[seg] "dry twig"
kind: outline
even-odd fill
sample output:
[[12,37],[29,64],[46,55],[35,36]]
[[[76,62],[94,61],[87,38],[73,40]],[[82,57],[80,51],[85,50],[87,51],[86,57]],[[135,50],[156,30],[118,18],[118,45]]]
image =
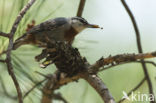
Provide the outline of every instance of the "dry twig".
[[[105,70],[109,69],[110,68],[124,64],[129,63],[141,63],[142,61],[130,61],[128,62],[127,62],[116,64],[111,65],[107,67],[105,67],[99,70],[99,72]],[[144,61],[144,62],[148,64],[153,64],[151,65],[156,66],[156,62],[155,64],[153,61]]]
[[53,98],[54,91],[62,86],[67,84],[68,83],[79,80],[81,78],[85,79],[88,83],[90,83],[99,94],[105,102],[106,103],[115,103],[115,102],[108,89],[103,82],[103,81],[96,76],[95,75],[91,75],[85,72],[86,73],[82,72],[84,73],[79,73],[76,75],[72,77],[70,77],[62,76],[65,74],[60,74],[63,75],[58,78],[60,78],[59,80],[57,79],[58,75],[57,73],[53,74],[53,76],[51,76],[51,80],[48,80],[48,81],[43,89],[42,103],[51,103],[51,102],[54,97]]
[[[140,33],[136,22],[135,18],[132,13],[125,1],[126,0],[121,0],[121,1],[127,12],[133,24],[134,29],[135,31],[137,44],[138,50],[139,53],[143,53],[141,42]],[[141,61],[143,62],[141,62],[143,69],[148,85],[149,89],[149,93],[154,95],[153,90],[151,79],[150,79],[146,64],[145,65],[143,58]],[[155,101],[151,101],[151,103],[155,103]]]
[[147,53],[133,54],[123,54],[114,56],[110,56],[106,58],[102,58],[98,60],[95,64],[91,66],[89,71],[91,72],[89,73],[94,73],[99,71],[100,67],[102,67],[106,65],[111,65],[109,64],[113,65],[117,65],[123,63],[131,62],[136,61],[140,59],[151,58],[156,57],[156,52],[150,52],[152,53]]
[[[107,88],[101,80],[96,76],[88,72],[89,63],[82,57],[76,48],[72,48],[70,45],[62,43],[58,42],[60,43],[52,44],[47,44],[54,47],[51,47],[52,50],[53,49],[55,48],[56,51],[51,53],[52,52],[42,52],[40,55],[45,55],[45,56],[46,60],[48,57],[48,61],[51,60],[53,60],[54,55],[59,57],[54,63],[58,69],[62,73],[58,72],[54,73],[51,77],[52,78],[48,80],[43,89],[42,103],[51,103],[52,99],[54,99],[53,95],[55,90],[68,83],[71,82],[79,80],[80,78],[84,79],[89,83],[91,83],[91,86],[95,88],[95,89],[99,94],[103,100],[111,103],[115,103],[114,99],[113,98],[110,94]],[[51,48],[48,48],[49,51],[50,49]],[[43,56],[42,59],[44,59]],[[45,53],[46,53],[46,55],[44,54]]]
[[[43,91],[42,103],[47,102],[45,103],[49,103],[52,101],[53,97],[54,91],[65,84],[76,80],[76,81],[80,79],[81,78],[85,79],[89,83],[90,83],[93,88],[98,92],[101,97],[106,103],[110,102],[113,103],[115,102],[113,98],[110,94],[107,88],[104,84],[96,75],[100,68],[106,65],[113,64],[117,64],[134,61],[147,58],[151,58],[156,57],[156,52],[147,53],[133,54],[123,54],[114,56],[110,56],[106,58],[102,58],[95,63],[96,64],[90,65],[87,61],[87,60],[82,57],[81,56],[77,49],[73,48],[70,46],[66,44],[60,42],[56,42],[53,44],[54,43],[49,43],[50,47],[46,48],[50,51],[48,52],[43,52],[39,55],[42,55],[40,59],[39,57],[39,60],[46,58],[47,61],[44,62],[48,62],[57,56],[60,57],[53,62],[55,64],[59,71],[63,72],[65,73],[56,73],[51,76],[51,79],[48,80],[44,87],[42,93]],[[51,53],[50,50],[50,49],[52,49]],[[55,49],[55,51],[52,50]]]
[[9,35],[6,33],[0,31],[0,36],[7,37],[9,38]]
[[29,90],[24,94],[23,99],[27,97],[30,92],[31,92],[37,87],[43,83],[43,82],[47,80],[47,78],[43,79],[42,81],[38,82]]
[[13,47],[13,38],[18,26],[18,25],[23,17],[24,15],[27,11],[32,5],[35,1],[36,0],[30,0],[26,6],[24,6],[24,7],[20,12],[15,21],[9,34],[9,36],[5,33],[1,32],[0,33],[1,33],[0,36],[9,37],[9,42],[8,48],[6,54],[7,54],[6,58],[6,62],[8,69],[8,71],[10,75],[11,76],[17,91],[19,103],[23,103],[22,95],[20,87],[15,75],[13,71],[13,69],[11,61],[11,51]]
[[80,0],[79,7],[77,12],[77,16],[82,17],[82,15],[84,8],[86,0]]

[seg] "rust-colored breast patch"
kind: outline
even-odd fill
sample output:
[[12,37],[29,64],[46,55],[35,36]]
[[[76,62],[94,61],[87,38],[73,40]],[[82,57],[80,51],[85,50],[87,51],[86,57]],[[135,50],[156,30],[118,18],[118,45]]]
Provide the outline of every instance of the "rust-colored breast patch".
[[68,31],[67,30],[64,36],[65,40],[68,41],[69,44],[73,44],[72,43],[75,37],[78,33],[72,26]]

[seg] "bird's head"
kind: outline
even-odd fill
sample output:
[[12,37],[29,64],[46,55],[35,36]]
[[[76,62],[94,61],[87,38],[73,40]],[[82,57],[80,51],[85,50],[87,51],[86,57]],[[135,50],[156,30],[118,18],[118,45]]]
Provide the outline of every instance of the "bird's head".
[[78,32],[80,32],[85,29],[88,28],[101,28],[97,25],[88,23],[84,18],[80,17],[73,17],[69,19],[71,20],[71,26]]

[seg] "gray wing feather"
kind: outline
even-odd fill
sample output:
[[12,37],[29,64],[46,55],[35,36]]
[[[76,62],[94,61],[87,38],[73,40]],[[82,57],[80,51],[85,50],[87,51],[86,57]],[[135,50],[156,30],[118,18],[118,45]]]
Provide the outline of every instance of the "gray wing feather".
[[33,36],[33,39],[35,36],[35,40],[36,40],[40,42],[45,43],[47,39],[46,38],[47,35],[50,40],[52,39],[55,40],[63,41],[64,39],[64,32],[69,29],[69,25],[70,26],[68,22],[67,18],[55,18],[57,19],[52,19],[44,22],[40,24],[35,26],[30,30],[20,37],[15,41],[14,46],[13,48],[15,49],[27,43],[26,40],[27,42],[27,37],[29,37],[29,35]]
[[49,39],[60,40],[64,40],[64,36],[63,36],[66,30],[67,30],[71,27],[68,26],[70,26],[66,18],[58,18],[50,20],[49,20],[42,23],[34,27],[28,32],[27,33],[28,35],[31,34],[35,36],[35,38],[38,38],[36,39],[42,42],[45,42],[45,39],[42,39],[46,36],[48,36]]
[[58,18],[54,19],[51,19],[40,24],[33,27],[32,29],[27,32],[27,34],[36,34],[40,32],[48,31],[52,31],[62,26],[63,25],[64,25],[68,23],[66,18]]

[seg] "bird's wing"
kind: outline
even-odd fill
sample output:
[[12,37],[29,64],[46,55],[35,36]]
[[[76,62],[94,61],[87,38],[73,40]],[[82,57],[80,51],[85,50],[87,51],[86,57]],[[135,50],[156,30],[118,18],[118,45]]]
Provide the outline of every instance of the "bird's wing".
[[40,33],[46,31],[46,32],[49,31],[53,31],[58,28],[61,27],[61,26],[66,24],[67,23],[67,19],[65,18],[58,18],[50,20],[49,20],[42,23],[33,27],[33,28],[29,30],[26,34],[35,34]]

